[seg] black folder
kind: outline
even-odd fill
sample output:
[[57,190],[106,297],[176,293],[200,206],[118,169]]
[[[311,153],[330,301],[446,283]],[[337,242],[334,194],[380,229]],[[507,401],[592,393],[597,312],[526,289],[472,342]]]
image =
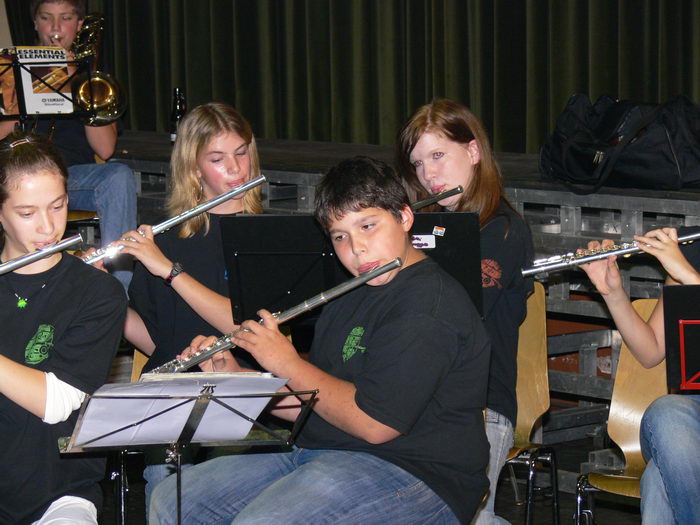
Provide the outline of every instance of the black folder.
[[669,388],[684,390],[700,390],[700,285],[678,285],[663,287],[665,344],[666,352],[666,365]]
[[[298,304],[311,297],[352,277],[338,261],[328,237],[311,215],[252,215],[222,218],[221,225],[224,251],[234,318],[237,322],[256,318],[256,312],[262,308],[272,311],[282,311]],[[471,213],[440,213],[416,213],[413,231],[413,241],[465,287],[478,310],[481,311],[481,284],[478,216]]]

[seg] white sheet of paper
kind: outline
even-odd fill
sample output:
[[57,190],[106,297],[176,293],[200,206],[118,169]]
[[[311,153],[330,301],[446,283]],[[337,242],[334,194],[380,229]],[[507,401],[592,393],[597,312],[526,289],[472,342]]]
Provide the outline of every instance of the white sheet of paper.
[[[91,397],[72,445],[85,448],[161,444],[170,444],[179,437],[194,405],[194,399],[172,410],[165,411],[186,401],[171,396],[197,396],[206,385],[214,385],[213,396],[274,393],[286,383],[287,379],[274,377],[269,374],[245,373],[241,374],[223,373],[154,374],[142,382],[107,384],[97,390]],[[193,438],[192,443],[234,440],[245,438],[253,424],[211,400]],[[219,400],[255,420],[269,402],[270,396],[244,398],[224,398]],[[92,440],[126,426],[130,427],[95,441]],[[165,396],[161,398],[143,399],[142,396]],[[151,417],[146,421],[137,425],[140,420]],[[118,399],[104,396],[124,396]]]

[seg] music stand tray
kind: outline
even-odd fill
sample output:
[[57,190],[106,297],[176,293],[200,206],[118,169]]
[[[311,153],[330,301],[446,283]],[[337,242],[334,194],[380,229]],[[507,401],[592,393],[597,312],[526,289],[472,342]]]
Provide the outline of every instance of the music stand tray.
[[668,384],[669,388],[676,388],[682,390],[700,390],[700,300],[700,285],[677,285],[663,287],[665,341]]

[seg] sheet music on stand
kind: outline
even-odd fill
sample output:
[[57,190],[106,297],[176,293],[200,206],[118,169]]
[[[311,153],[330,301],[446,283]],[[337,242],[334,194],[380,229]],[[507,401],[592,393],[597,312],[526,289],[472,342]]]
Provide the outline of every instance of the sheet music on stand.
[[[65,50],[59,47],[45,46],[16,46],[0,50],[0,87],[2,91],[2,103],[0,120],[18,119],[23,122],[30,118],[71,118],[88,113],[75,102],[72,88],[75,79],[90,75],[90,65],[87,59],[69,60]],[[91,102],[93,94],[91,88],[89,94]]]
[[207,405],[186,443],[218,444],[233,443],[244,439],[254,425],[256,419],[272,397],[294,393],[276,393],[288,380],[263,373],[202,373],[154,374],[139,382],[107,384],[100,388],[84,402],[70,442],[63,448],[63,452],[80,452],[92,449],[117,448],[139,448],[151,445],[169,445],[177,441],[186,433],[188,421],[198,400],[206,398]]

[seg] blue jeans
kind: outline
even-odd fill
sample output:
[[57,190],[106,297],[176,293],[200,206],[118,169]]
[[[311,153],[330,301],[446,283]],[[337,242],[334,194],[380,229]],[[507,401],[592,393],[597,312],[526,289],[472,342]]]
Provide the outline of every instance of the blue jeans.
[[[69,209],[75,209],[96,211],[100,219],[101,242],[103,246],[121,237],[123,233],[136,228],[136,184],[133,171],[124,164],[109,162],[110,163],[75,165],[68,168]],[[132,276],[131,269],[132,261],[127,258],[120,265],[118,261],[112,264],[112,272],[127,289]]]
[[[444,501],[421,481],[402,469],[370,454],[359,452],[302,449],[298,448],[290,452],[223,456],[194,466],[182,474],[182,522],[189,525],[204,524],[252,524],[267,525],[346,524],[458,525],[458,520]],[[171,475],[156,487],[152,495],[149,518],[150,525],[176,524],[176,479]]]
[[653,402],[646,411],[641,421],[641,439],[642,451],[648,463],[641,481],[641,504],[643,524],[664,525],[668,524],[685,525],[700,524],[700,513],[698,507],[700,500],[700,395],[666,395]]
[[[145,481],[144,493],[145,495],[146,522],[148,524],[148,511],[152,494],[154,489],[159,483],[172,474],[176,474],[176,466],[171,463],[162,463],[160,464],[147,465],[143,472],[143,477]],[[181,463],[181,472],[191,467],[193,463]]]
[[476,515],[473,525],[509,525],[508,521],[496,515],[494,511],[495,498],[499,477],[508,453],[514,442],[514,433],[512,423],[504,416],[497,412],[486,408],[485,419],[485,426],[487,438],[490,446],[489,461],[487,472],[489,480],[489,491],[488,498],[480,508]]

